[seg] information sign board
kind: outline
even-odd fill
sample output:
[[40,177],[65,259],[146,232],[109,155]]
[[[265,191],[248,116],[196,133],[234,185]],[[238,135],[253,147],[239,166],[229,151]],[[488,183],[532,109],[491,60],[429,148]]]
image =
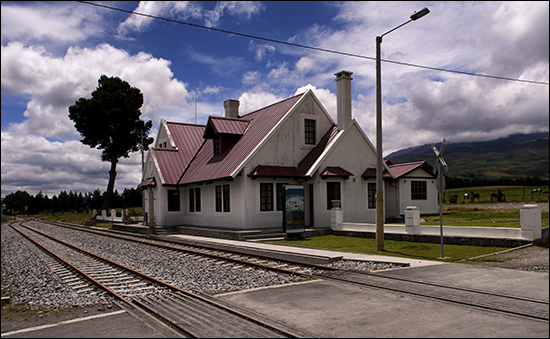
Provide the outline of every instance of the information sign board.
[[287,235],[287,237],[302,237],[305,230],[305,214],[304,191],[303,185],[284,185],[283,190],[285,207],[283,211],[283,230]]

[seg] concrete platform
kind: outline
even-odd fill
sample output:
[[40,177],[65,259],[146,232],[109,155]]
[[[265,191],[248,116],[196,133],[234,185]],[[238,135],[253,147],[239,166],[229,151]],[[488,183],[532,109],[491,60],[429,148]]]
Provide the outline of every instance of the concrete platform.
[[382,263],[391,263],[411,267],[438,265],[443,265],[447,263],[425,260],[412,259],[360,253],[336,251],[312,248],[301,247],[283,244],[276,244],[261,242],[238,241],[234,240],[205,237],[182,235],[169,235],[164,237],[171,240],[181,240],[190,243],[207,245],[215,248],[226,249],[237,249],[248,253],[273,255],[279,258],[283,258],[307,263],[322,264],[333,262],[343,259],[367,261]]

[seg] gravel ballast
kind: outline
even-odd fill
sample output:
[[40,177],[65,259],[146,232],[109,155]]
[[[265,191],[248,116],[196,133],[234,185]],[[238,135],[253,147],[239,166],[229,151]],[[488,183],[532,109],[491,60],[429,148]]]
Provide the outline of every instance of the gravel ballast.
[[[162,251],[151,247],[54,226],[34,221],[27,224],[32,227],[96,254],[154,277],[183,289],[210,294],[215,294],[303,281],[302,276],[282,274],[232,265],[226,265],[207,260],[199,260],[195,257]],[[2,289],[8,288],[13,303],[47,308],[82,307],[93,305],[110,305],[110,300],[103,296],[87,294],[81,295],[77,293],[64,283],[59,278],[42,258],[39,252],[26,245],[27,242],[5,225],[2,225]],[[393,268],[392,265],[368,262],[342,261],[335,264],[344,268],[371,271],[381,269]]]

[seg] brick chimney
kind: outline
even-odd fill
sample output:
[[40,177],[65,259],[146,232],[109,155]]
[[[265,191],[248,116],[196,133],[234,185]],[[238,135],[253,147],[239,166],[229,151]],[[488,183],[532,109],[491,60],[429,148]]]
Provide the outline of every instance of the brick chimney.
[[339,130],[343,130],[351,120],[351,107],[352,103],[351,90],[351,80],[354,78],[351,78],[352,72],[344,71],[338,72],[340,73],[335,73],[337,85],[337,125]]
[[225,117],[237,118],[239,115],[239,101],[237,100],[227,99],[229,100],[224,101],[225,115]]

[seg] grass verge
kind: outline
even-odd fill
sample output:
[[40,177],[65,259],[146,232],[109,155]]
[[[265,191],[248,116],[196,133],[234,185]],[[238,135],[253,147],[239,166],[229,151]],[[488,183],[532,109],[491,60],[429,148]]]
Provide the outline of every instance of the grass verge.
[[315,248],[361,253],[381,255],[423,260],[454,262],[461,260],[506,250],[506,247],[482,247],[458,245],[451,245],[443,244],[444,256],[449,259],[437,259],[441,257],[441,244],[408,242],[384,240],[384,251],[376,251],[376,239],[371,239],[341,236],[328,235],[326,236],[313,237],[300,240],[290,240],[268,241],[274,243]]

